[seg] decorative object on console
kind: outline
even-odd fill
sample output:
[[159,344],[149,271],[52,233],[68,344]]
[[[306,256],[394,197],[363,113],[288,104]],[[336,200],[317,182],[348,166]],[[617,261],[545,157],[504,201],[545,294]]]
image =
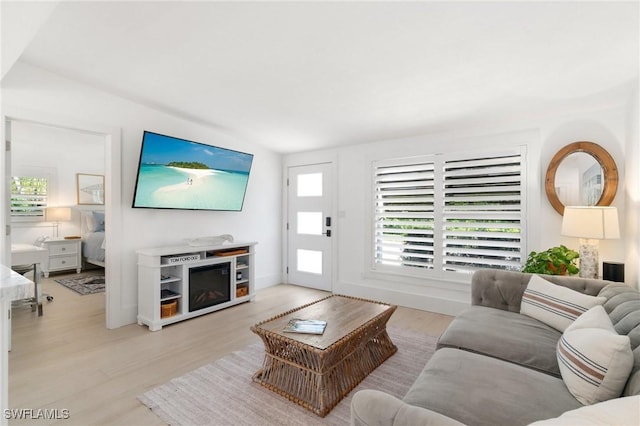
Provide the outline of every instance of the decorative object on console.
[[599,239],[618,239],[620,236],[617,209],[615,207],[593,206],[566,206],[564,212],[561,234],[565,236],[580,238],[580,277],[587,278],[598,278],[599,273],[598,246]]
[[246,254],[248,250],[240,248],[242,249],[217,250],[213,251],[210,252],[211,255],[219,257],[232,256],[240,255],[242,254]]
[[198,253],[190,253],[174,256],[167,256],[162,258],[161,263],[164,264],[176,264],[181,263],[192,262],[197,261],[201,259],[201,255]]
[[88,174],[83,174],[77,173],[77,204],[82,205],[104,205],[104,175]]
[[71,221],[71,209],[68,207],[46,207],[45,210],[45,221],[50,222],[55,222],[55,238],[59,238],[59,221]]
[[173,316],[177,314],[178,301],[176,300],[170,300],[168,301],[163,301],[161,304],[161,318],[165,318]]
[[187,240],[187,243],[191,246],[203,246],[218,245],[226,243],[232,243],[234,240],[232,235],[228,234],[222,234],[224,235],[204,237],[195,238]]

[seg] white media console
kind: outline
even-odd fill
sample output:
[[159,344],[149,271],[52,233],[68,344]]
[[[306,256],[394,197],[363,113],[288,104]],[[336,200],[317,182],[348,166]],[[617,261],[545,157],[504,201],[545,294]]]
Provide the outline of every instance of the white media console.
[[217,245],[203,246],[194,246],[190,245],[154,248],[137,250],[138,260],[138,312],[137,321],[139,325],[147,325],[151,331],[160,330],[163,326],[212,312],[252,300],[255,296],[254,275],[254,264],[255,242],[240,242]]

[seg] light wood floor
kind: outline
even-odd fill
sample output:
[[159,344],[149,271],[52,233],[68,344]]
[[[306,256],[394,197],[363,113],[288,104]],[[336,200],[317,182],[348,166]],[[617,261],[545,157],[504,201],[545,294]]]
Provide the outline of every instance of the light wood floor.
[[[164,425],[162,421],[136,399],[137,395],[259,340],[249,329],[250,325],[323,297],[328,293],[301,287],[284,285],[259,290],[254,301],[166,327],[156,333],[135,324],[112,330],[105,329],[104,294],[81,296],[52,281],[62,276],[53,276],[43,280],[43,290],[54,297],[54,302],[44,304],[44,317],[38,317],[27,308],[14,309],[12,349],[9,360],[9,407],[16,409],[48,409],[69,410],[70,418],[66,420],[10,420],[9,424],[120,425]],[[388,322],[438,337],[453,317],[400,307]]]

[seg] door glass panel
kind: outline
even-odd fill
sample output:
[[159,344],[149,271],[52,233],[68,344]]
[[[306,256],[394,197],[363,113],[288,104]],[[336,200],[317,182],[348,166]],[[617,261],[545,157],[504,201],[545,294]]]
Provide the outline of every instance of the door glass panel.
[[299,174],[297,177],[297,197],[323,196],[322,173],[313,173],[311,174]]
[[298,249],[297,252],[297,270],[301,272],[306,272],[316,274],[322,274],[322,252],[310,250]]
[[297,212],[297,234],[316,235],[322,235],[322,212]]

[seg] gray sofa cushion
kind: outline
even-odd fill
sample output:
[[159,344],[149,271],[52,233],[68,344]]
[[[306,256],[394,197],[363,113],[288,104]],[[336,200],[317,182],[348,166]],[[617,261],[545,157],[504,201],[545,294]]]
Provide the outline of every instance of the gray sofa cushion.
[[512,312],[479,306],[472,306],[457,316],[440,338],[438,342],[438,348],[447,347],[458,348],[498,358],[560,377],[560,373],[556,356],[556,345],[562,333],[530,317]]
[[525,425],[538,420],[556,417],[565,412],[583,406],[568,391],[562,379],[511,363],[506,363],[500,360],[466,351],[449,348],[443,348],[436,351],[404,398],[404,402],[444,414],[467,425]]
[[632,350],[634,355],[634,366],[622,396],[640,395],[640,293],[636,290],[625,285],[619,284],[611,284],[602,289],[599,295],[608,298],[603,306],[609,315],[616,330],[620,334],[625,334],[629,336]]
[[[472,305],[485,306],[515,312],[520,312],[522,296],[532,274],[518,272],[489,269],[475,271],[472,279],[471,300]],[[569,276],[541,275],[545,280],[574,290],[587,295],[596,296],[610,282],[596,279],[587,279]]]
[[451,418],[424,408],[407,404],[393,396],[380,391],[367,389],[356,392],[353,396],[351,402],[351,426],[467,426]]

